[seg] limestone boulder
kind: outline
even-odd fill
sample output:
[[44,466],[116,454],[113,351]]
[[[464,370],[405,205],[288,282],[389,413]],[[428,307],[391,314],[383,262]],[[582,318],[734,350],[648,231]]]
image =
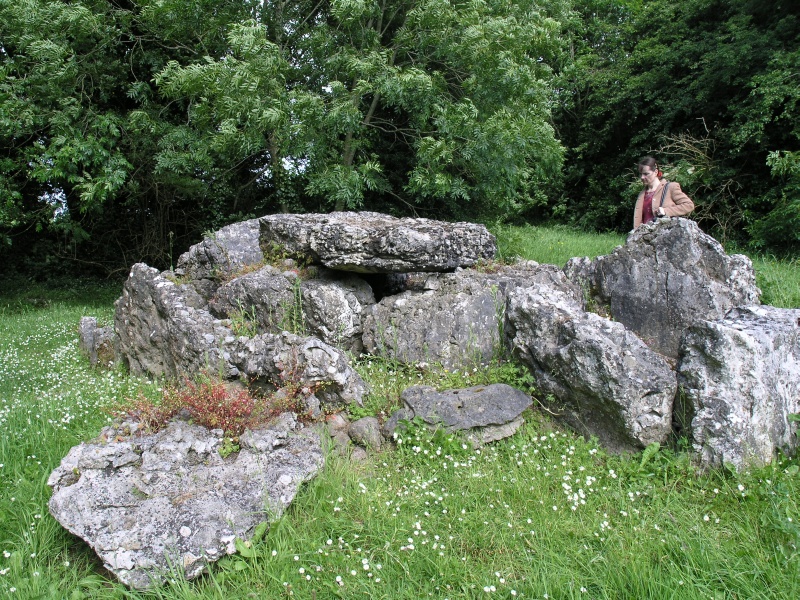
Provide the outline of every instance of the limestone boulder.
[[208,309],[214,316],[224,319],[233,317],[250,321],[262,332],[280,330],[287,314],[295,302],[293,287],[296,275],[292,273],[283,273],[273,266],[265,266],[255,271],[242,275],[220,285],[208,301]]
[[81,351],[89,360],[90,365],[109,367],[115,362],[117,353],[116,349],[117,339],[114,331],[112,327],[98,327],[96,317],[81,317],[79,324],[79,347]]
[[573,296],[548,286],[536,285],[511,291],[508,304],[506,332],[513,351],[531,370],[543,395],[552,395],[551,409],[579,432],[588,436],[596,436],[609,450],[619,452],[638,450],[655,442],[664,443],[670,434],[673,403],[677,386],[675,374],[663,357],[649,349],[638,337],[619,323],[585,311]]
[[337,212],[328,214],[286,215],[270,215],[260,219],[262,249],[279,248],[291,255],[310,258],[315,264],[321,264],[332,269],[364,273],[381,273],[427,271],[450,271],[460,267],[471,267],[480,261],[494,258],[497,249],[496,240],[483,225],[468,223],[454,223],[418,218],[398,218],[383,214],[367,212]]
[[721,318],[733,307],[758,304],[760,295],[750,259],[743,255],[728,255],[716,240],[702,232],[694,221],[681,218],[659,220],[639,227],[629,235],[624,246],[620,246],[608,255],[598,257],[588,265],[585,260],[573,259],[564,269],[586,289],[595,303],[608,311],[613,318],[634,332],[654,350],[673,359],[677,358],[681,336],[687,327],[702,320],[715,320]]
[[157,377],[175,378],[207,369],[234,377],[239,374],[229,360],[225,345],[233,342],[235,337],[227,322],[216,318],[206,309],[198,309],[188,304],[180,287],[157,270],[139,262],[132,267],[128,280],[124,283],[122,295],[116,302],[114,326],[119,342],[119,358],[129,367],[131,374],[147,374]]
[[344,351],[337,349],[314,337],[298,336],[285,332],[278,334],[259,334],[254,337],[236,336],[231,328],[231,320],[215,318],[207,309],[197,309],[186,304],[181,288],[156,270],[143,264],[136,264],[123,288],[123,294],[116,304],[115,327],[119,341],[119,356],[129,366],[132,373],[172,379],[208,371],[233,379],[243,378],[255,385],[265,385],[271,390],[288,386],[301,390],[306,389],[323,403],[344,404],[359,403],[366,392],[366,385],[351,366]]
[[425,423],[433,427],[440,427],[449,432],[462,431],[471,442],[476,446],[508,437],[514,434],[524,421],[522,413],[532,405],[531,397],[522,391],[505,384],[493,384],[485,386],[476,386],[469,388],[447,390],[440,392],[429,386],[413,386],[404,390],[401,396],[403,407],[394,413],[384,425],[382,434],[391,439],[402,420],[410,420],[418,417]]
[[340,406],[354,403],[361,405],[368,390],[366,383],[351,366],[345,352],[329,345],[314,337],[306,337],[284,332],[280,334],[260,334],[250,338],[239,337],[230,347],[229,357],[240,375],[255,385],[262,384],[300,391],[303,396],[312,394],[323,404],[329,406]]
[[380,450],[382,441],[380,425],[377,418],[368,416],[358,419],[350,424],[347,431],[349,438],[354,442],[360,446],[375,451]]
[[178,420],[170,423],[164,430],[152,435],[130,435],[131,427],[105,429],[100,439],[73,447],[47,481],[54,491],[49,503],[50,514],[65,528],[88,543],[111,572],[123,583],[137,589],[150,588],[174,577],[195,578],[208,564],[236,551],[237,546],[252,537],[258,525],[279,518],[294,497],[302,483],[312,478],[325,464],[318,434],[300,427],[292,414],[284,414],[276,423],[264,429],[245,433],[240,438],[241,451],[224,459],[219,453],[223,434]]
[[800,310],[783,309],[765,306],[735,308],[721,320],[700,322],[689,328],[682,341],[679,366],[679,380],[683,394],[679,396],[676,417],[681,428],[689,434],[700,463],[706,467],[731,466],[738,469],[761,466],[772,461],[778,449],[790,455],[798,446],[797,424],[789,421],[789,415],[800,413]]
[[301,278],[293,271],[281,271],[271,266],[265,266],[257,271],[240,276],[220,286],[209,301],[209,310],[217,317],[243,321],[256,329],[255,333],[278,333],[284,330],[301,331],[357,355],[362,351],[363,312],[375,302],[373,291],[369,284],[358,276],[324,269],[315,269],[312,278]]
[[363,337],[364,347],[367,352],[408,363],[439,363],[449,368],[471,367],[489,362],[503,342],[501,333],[507,296],[510,290],[539,283],[563,290],[577,301],[581,299],[581,289],[568,280],[560,269],[552,265],[543,265],[528,260],[513,265],[505,266],[491,272],[463,270],[447,274],[430,274],[406,291],[396,295],[385,297],[366,312]]
[[338,275],[319,278],[303,281],[300,286],[300,294],[302,301],[302,320],[308,333],[331,345],[345,350],[357,356],[363,351],[363,331],[365,315],[375,303],[375,296],[369,284],[356,275]]
[[186,277],[192,280],[218,280],[229,277],[247,267],[264,263],[264,257],[259,243],[260,229],[259,218],[229,225],[206,237],[199,243],[194,245],[178,259],[175,271],[177,275]]

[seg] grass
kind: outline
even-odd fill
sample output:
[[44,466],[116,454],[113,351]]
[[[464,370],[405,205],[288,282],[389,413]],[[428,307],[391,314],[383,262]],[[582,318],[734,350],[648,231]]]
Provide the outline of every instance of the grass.
[[[800,461],[783,459],[766,468],[746,473],[694,473],[685,454],[661,448],[633,457],[608,456],[598,445],[563,430],[543,413],[529,410],[524,427],[511,438],[476,451],[458,439],[410,428],[396,449],[371,454],[364,463],[353,464],[332,454],[323,472],[303,488],[288,511],[253,548],[252,556],[235,555],[221,560],[203,577],[145,593],[127,590],[108,575],[85,544],[62,529],[47,512],[47,478],[71,446],[96,435],[107,419],[102,409],[140,392],[155,399],[160,393],[158,383],[127,376],[123,372],[92,370],[78,352],[77,324],[81,316],[93,315],[108,324],[119,286],[97,287],[76,282],[63,289],[6,287],[0,291],[0,595],[12,598],[116,599],[379,598],[668,598],[673,599],[800,598]],[[365,412],[389,414],[405,386],[425,382],[441,389],[503,381],[526,386],[527,378],[511,364],[491,365],[460,371],[423,370],[374,359],[355,365],[373,387]],[[573,231],[536,231],[547,252],[526,255],[541,262],[563,263],[559,240],[570,246]],[[585,240],[583,255],[604,254],[616,243],[611,237],[601,242]],[[775,275],[776,289],[794,275]],[[523,245],[522,234],[502,241]]]
[[591,258],[611,252],[617,246],[624,244],[626,235],[611,233],[598,234],[582,232],[564,225],[548,226],[534,226],[530,225],[520,226],[498,225],[490,228],[498,241],[498,253],[501,258],[507,260],[520,257],[541,263],[552,264],[562,267],[570,258],[587,256]]

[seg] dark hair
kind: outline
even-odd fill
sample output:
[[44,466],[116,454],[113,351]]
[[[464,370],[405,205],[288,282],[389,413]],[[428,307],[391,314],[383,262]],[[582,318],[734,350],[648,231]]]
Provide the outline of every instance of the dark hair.
[[664,175],[658,167],[657,162],[654,158],[650,156],[646,156],[639,161],[638,166],[638,171],[641,173],[643,167],[648,167],[652,170],[657,172],[657,177],[660,178]]

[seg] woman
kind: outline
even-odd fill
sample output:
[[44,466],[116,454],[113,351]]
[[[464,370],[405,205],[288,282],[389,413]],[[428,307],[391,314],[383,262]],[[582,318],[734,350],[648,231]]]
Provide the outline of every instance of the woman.
[[683,216],[689,214],[694,208],[694,203],[681,189],[680,185],[676,182],[668,182],[662,178],[663,174],[659,169],[654,158],[647,156],[639,162],[638,169],[644,189],[638,196],[634,211],[634,229],[640,225],[652,221],[656,218],[666,216]]

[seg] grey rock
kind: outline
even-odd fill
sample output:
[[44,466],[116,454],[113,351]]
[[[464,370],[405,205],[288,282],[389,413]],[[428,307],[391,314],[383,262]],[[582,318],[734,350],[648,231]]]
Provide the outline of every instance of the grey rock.
[[522,391],[505,384],[491,384],[486,386],[474,386],[469,388],[448,390],[441,392],[430,386],[415,386],[405,389],[401,395],[404,406],[393,414],[384,426],[382,433],[386,437],[391,439],[401,420],[410,420],[418,417],[433,427],[441,427],[447,431],[463,431],[477,444],[495,440],[512,435],[522,423],[521,413],[532,405],[532,399]]
[[576,430],[585,435],[594,435],[609,449],[616,452],[637,450],[654,442],[664,443],[670,433],[673,402],[676,391],[676,376],[662,356],[652,351],[638,338],[621,324],[584,311],[574,297],[547,286],[538,285],[513,291],[509,299],[506,330],[515,354],[530,368],[541,391],[554,397],[553,409]]
[[263,263],[264,257],[259,244],[260,227],[258,218],[236,223],[224,227],[212,235],[206,237],[199,243],[194,245],[185,253],[179,257],[175,271],[179,275],[184,275],[193,280],[217,280],[228,277],[246,267]]
[[351,439],[346,431],[337,431],[332,435],[333,447],[336,453],[340,456],[348,456],[352,449],[352,444]]
[[484,445],[503,439],[510,437],[515,434],[524,423],[524,418],[521,416],[509,422],[499,425],[489,425],[477,428],[467,431],[465,436],[473,448],[477,448]]
[[721,320],[700,322],[689,328],[682,341],[679,368],[679,381],[683,391],[676,407],[676,419],[683,430],[689,434],[700,463],[706,467],[730,466],[739,469],[762,466],[771,462],[777,449],[791,455],[798,447],[797,424],[788,420],[789,415],[800,413],[800,310],[755,306],[733,309]]
[[376,301],[372,289],[363,279],[352,275],[330,279],[314,279],[303,282],[301,286],[303,317],[308,333],[335,347],[344,349],[354,355],[360,354],[363,349],[362,339],[364,314]]
[[302,337],[286,332],[281,334],[260,334],[251,338],[238,338],[231,344],[229,357],[239,373],[250,381],[258,380],[276,383],[277,387],[305,388],[305,393],[313,394],[325,405],[345,405],[353,403],[361,405],[369,387],[350,365],[345,353],[313,337]]
[[94,317],[82,317],[79,324],[79,347],[82,353],[88,358],[91,365],[94,366],[100,365],[106,367],[112,366],[116,359],[117,351],[117,339],[113,328],[97,327],[97,319]]
[[342,412],[335,413],[332,413],[326,416],[325,423],[330,433],[334,434],[342,431],[346,432],[349,426],[349,422],[344,413]]
[[375,451],[380,450],[382,437],[381,436],[380,425],[376,417],[364,417],[351,423],[348,429],[348,433],[351,440],[360,446]]
[[386,297],[365,312],[363,341],[366,352],[411,364],[434,362],[449,368],[469,368],[489,362],[503,343],[501,333],[507,295],[511,289],[542,283],[564,290],[578,301],[582,298],[580,288],[568,280],[560,269],[552,265],[542,265],[529,260],[488,273],[471,270],[462,270],[449,274],[429,274],[420,286],[397,295]]
[[115,303],[115,330],[119,340],[119,357],[130,369],[132,374],[148,374],[158,377],[176,378],[182,375],[195,373],[207,369],[234,377],[239,374],[228,359],[223,346],[226,340],[232,341],[234,337],[228,323],[213,317],[207,310],[194,308],[186,303],[180,287],[162,275],[155,269],[140,263],[133,266],[129,277],[123,287],[123,294]]
[[245,319],[252,322],[253,326],[258,328],[258,332],[270,332],[275,333],[287,328],[282,326],[287,324],[288,315],[293,309],[296,301],[293,281],[284,276],[279,270],[271,266],[266,266],[258,270],[235,278],[219,286],[208,301],[208,310],[218,318]]
[[231,318],[251,322],[257,333],[278,333],[284,330],[302,330],[328,343],[358,355],[362,349],[362,312],[376,302],[371,288],[365,281],[354,275],[340,274],[324,269],[317,269],[316,278],[303,280],[284,274],[269,265],[259,270],[236,278],[220,286],[208,303],[211,313],[221,318]]
[[566,268],[568,273],[580,281],[599,305],[607,305],[613,318],[635,333],[653,349],[670,358],[677,358],[681,335],[687,327],[701,320],[721,319],[732,307],[758,304],[760,292],[756,286],[751,260],[743,255],[728,255],[716,240],[702,232],[693,221],[680,218],[664,219],[639,227],[630,234],[625,243],[609,255],[598,257],[589,266],[571,261]]
[[321,264],[333,269],[363,273],[380,273],[426,271],[445,271],[472,266],[479,261],[494,258],[497,248],[495,239],[484,226],[470,223],[450,223],[426,219],[398,218],[378,213],[364,212],[337,212],[328,214],[284,215],[271,215],[261,218],[261,242],[264,247],[275,245],[296,256],[309,258],[316,264]]
[[341,404],[360,403],[366,391],[366,384],[350,366],[345,353],[315,338],[288,334],[261,334],[251,338],[235,336],[228,320],[214,318],[208,310],[191,308],[185,304],[180,287],[154,269],[138,263],[125,283],[122,296],[116,303],[115,328],[120,341],[119,352],[121,359],[128,364],[132,373],[173,379],[183,375],[190,376],[206,370],[233,379],[243,377],[255,384],[280,388],[290,385],[314,395],[323,403]]
[[157,434],[132,437],[119,442],[120,431],[107,428],[101,440],[73,447],[47,481],[54,491],[48,506],[53,517],[69,531],[85,540],[120,581],[133,588],[146,589],[178,575],[190,580],[200,574],[208,564],[236,551],[235,539],[248,540],[259,523],[277,519],[293,499],[300,485],[314,476],[324,463],[319,437],[309,430],[300,431],[293,415],[284,415],[273,426],[241,436],[241,452],[224,460],[219,454],[220,433],[176,420]]
[[351,461],[357,463],[364,462],[368,459],[368,455],[367,451],[363,448],[359,446],[351,446],[349,449],[349,457]]

